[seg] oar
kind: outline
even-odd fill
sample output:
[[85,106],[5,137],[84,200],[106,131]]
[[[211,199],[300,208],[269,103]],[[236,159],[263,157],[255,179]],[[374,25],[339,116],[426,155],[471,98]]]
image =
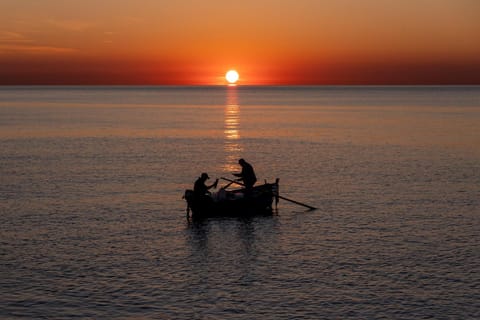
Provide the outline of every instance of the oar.
[[[316,210],[317,208],[291,199],[278,195],[279,198],[296,204],[299,205],[303,206],[311,210]],[[241,186],[243,186],[245,185],[241,183],[233,180],[222,177],[220,178],[227,181],[228,181],[231,183],[235,183]]]
[[280,195],[278,195],[279,198],[296,204],[303,206],[311,210],[315,210],[318,208],[310,206],[306,204],[300,202],[287,198]]
[[234,181],[233,181],[229,183],[220,189],[225,189],[229,187],[230,185],[234,183]]
[[241,186],[245,186],[244,184],[237,181],[232,180],[227,178],[222,177],[219,179],[222,179],[226,181],[230,182],[227,186],[231,185],[233,183],[237,184]]
[[241,186],[244,186],[244,184],[240,182],[233,180],[223,177],[219,178],[222,179],[231,183],[229,185],[233,183],[237,184]]

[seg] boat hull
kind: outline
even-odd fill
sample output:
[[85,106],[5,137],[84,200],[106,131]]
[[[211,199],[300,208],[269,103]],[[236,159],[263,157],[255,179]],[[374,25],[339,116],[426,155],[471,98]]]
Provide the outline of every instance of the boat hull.
[[239,216],[268,215],[273,213],[272,206],[275,199],[278,199],[278,184],[269,184],[268,183],[255,187],[249,191],[241,189],[230,191],[221,190],[217,193],[199,198],[195,197],[192,190],[186,190],[185,197],[188,206],[187,211],[191,210],[192,216],[196,218],[201,217],[210,217],[221,216],[225,217],[232,216],[238,217]]

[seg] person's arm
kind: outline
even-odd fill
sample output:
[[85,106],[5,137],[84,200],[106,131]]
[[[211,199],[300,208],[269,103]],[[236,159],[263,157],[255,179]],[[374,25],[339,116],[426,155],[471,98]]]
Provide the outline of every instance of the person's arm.
[[208,186],[207,187],[208,190],[212,188],[216,188],[219,180],[217,178],[216,180],[212,185]]

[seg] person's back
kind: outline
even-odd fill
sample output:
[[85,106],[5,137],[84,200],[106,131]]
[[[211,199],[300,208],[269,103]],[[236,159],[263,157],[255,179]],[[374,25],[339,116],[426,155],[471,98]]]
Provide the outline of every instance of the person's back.
[[247,189],[248,187],[249,189],[253,187],[257,180],[255,173],[253,168],[249,163],[242,159],[241,158],[239,162],[242,167],[241,177]]

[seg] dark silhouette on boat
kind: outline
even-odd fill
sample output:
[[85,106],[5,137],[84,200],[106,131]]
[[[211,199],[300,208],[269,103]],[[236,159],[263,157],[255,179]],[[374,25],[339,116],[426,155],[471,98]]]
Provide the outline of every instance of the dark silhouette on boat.
[[242,168],[242,169],[240,173],[233,173],[234,177],[235,176],[240,178],[236,180],[238,181],[242,181],[244,186],[248,190],[252,189],[257,180],[254,170],[252,165],[247,162],[242,158],[237,161]]

